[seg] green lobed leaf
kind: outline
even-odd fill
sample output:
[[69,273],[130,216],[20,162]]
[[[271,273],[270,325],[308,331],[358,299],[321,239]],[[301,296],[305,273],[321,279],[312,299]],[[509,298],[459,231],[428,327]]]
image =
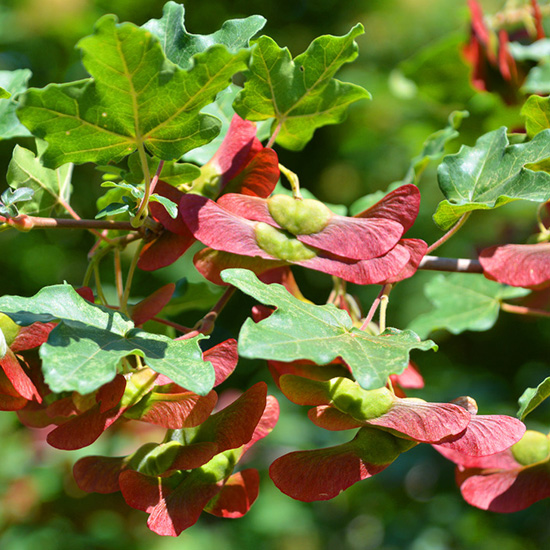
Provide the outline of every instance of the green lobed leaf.
[[424,292],[436,309],[417,317],[408,327],[425,339],[434,330],[445,329],[455,335],[467,330],[476,331],[490,330],[496,322],[499,314],[501,301],[527,295],[530,291],[526,289],[511,287],[486,279],[483,275],[454,273],[450,275],[436,275],[425,285]]
[[349,365],[358,383],[365,389],[373,389],[384,386],[389,375],[393,373],[400,374],[409,364],[409,354],[412,349],[438,349],[432,341],[422,342],[414,332],[388,329],[378,336],[373,336],[354,327],[351,319],[347,313],[331,304],[322,306],[306,303],[292,296],[281,284],[264,285],[251,271],[239,269],[229,269],[222,272],[222,279],[266,305],[274,306],[278,309],[265,320],[255,324],[250,318],[242,326],[239,337],[239,354],[245,357],[289,362],[300,359],[307,359],[323,366],[340,356]]
[[25,137],[30,135],[29,131],[20,122],[16,115],[17,101],[14,100],[16,95],[26,90],[28,81],[32,74],[30,70],[26,69],[21,69],[12,71],[0,71],[0,139],[9,139],[17,137]]
[[116,16],[106,15],[97,22],[94,34],[79,41],[83,64],[93,78],[66,84],[52,84],[42,89],[31,89],[22,96],[18,117],[36,135],[45,139],[50,144],[44,156],[46,164],[54,167],[67,162],[115,163],[144,144],[153,155],[165,160],[176,160],[189,150],[207,143],[218,134],[220,125],[216,118],[199,113],[201,109],[212,101],[217,93],[228,86],[233,75],[246,67],[249,51],[243,50],[232,54],[225,46],[217,45],[193,57],[193,67],[186,72],[167,60],[157,39],[148,31],[129,23],[117,24]]
[[65,164],[54,170],[44,166],[40,157],[29,150],[16,145],[7,171],[7,181],[12,189],[31,188],[34,192],[33,198],[19,208],[20,213],[37,216],[50,216],[55,209],[69,200],[71,190],[72,164]]
[[41,346],[40,353],[45,381],[54,392],[75,391],[84,394],[94,391],[114,378],[121,359],[129,355],[139,355],[150,368],[169,377],[177,384],[203,396],[212,388],[215,376],[210,363],[202,360],[202,354],[198,342],[202,337],[185,340],[174,340],[162,335],[148,333],[134,327],[133,322],[119,312],[87,302],[68,284],[46,287],[30,298],[7,296],[0,298],[0,310],[18,324],[25,326],[37,322],[58,322],[57,326],[52,330],[46,343]]
[[520,407],[518,411],[517,416],[520,420],[524,420],[527,415],[531,412],[550,396],[550,377],[548,377],[535,388],[527,388],[519,399],[518,403]]
[[162,19],[152,19],[142,26],[158,38],[168,59],[183,68],[188,70],[192,65],[192,57],[196,54],[204,51],[216,44],[222,44],[231,52],[235,53],[240,49],[248,47],[250,39],[263,28],[266,22],[265,17],[254,15],[244,19],[237,19],[224,22],[221,29],[209,35],[199,35],[188,33],[185,27],[185,9],[183,5],[170,1],[164,5]]
[[334,75],[343,64],[355,60],[358,52],[354,38],[365,31],[359,23],[347,35],[340,37],[322,36],[314,40],[305,52],[292,60],[289,50],[280,48],[270,37],[262,36],[256,41],[244,89],[237,97],[233,105],[236,112],[243,118],[254,121],[274,118],[272,129],[280,127],[276,142],[290,150],[301,150],[312,137],[315,129],[325,125],[339,123],[345,118],[348,106],[361,99],[370,98],[370,94],[362,87],[333,79]]
[[450,229],[464,214],[472,211],[493,209],[515,200],[526,200],[542,202],[550,199],[550,174],[540,171],[529,170],[526,165],[536,163],[550,157],[550,130],[539,132],[531,142],[510,145],[506,133],[506,128],[503,127],[479,137],[474,147],[462,146],[457,154],[446,156],[438,169],[439,185],[447,200],[441,201],[434,216],[434,221],[444,230]]

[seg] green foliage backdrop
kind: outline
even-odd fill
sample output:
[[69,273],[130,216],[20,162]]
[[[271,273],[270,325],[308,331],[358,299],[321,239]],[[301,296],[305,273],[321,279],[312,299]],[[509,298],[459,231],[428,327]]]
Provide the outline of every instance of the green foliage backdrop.
[[[237,521],[221,521],[202,516],[197,526],[173,540],[159,538],[148,531],[139,512],[128,508],[120,495],[85,495],[72,481],[71,464],[83,454],[127,454],[123,432],[84,451],[57,452],[19,424],[14,414],[0,414],[0,546],[3,550],[64,549],[163,550],[216,548],[220,550],[264,548],[269,550],[374,549],[442,550],[447,549],[528,550],[546,547],[550,536],[548,500],[510,517],[483,512],[465,504],[453,481],[453,466],[429,448],[416,448],[388,470],[366,482],[357,484],[333,500],[306,505],[280,494],[264,474],[260,498],[247,516]],[[455,0],[359,0],[351,3],[334,0],[281,0],[272,3],[255,0],[190,0],[185,2],[187,30],[199,34],[213,33],[225,20],[258,14],[267,18],[266,32],[296,57],[320,34],[343,35],[359,21],[366,33],[357,37],[359,59],[339,72],[340,80],[368,88],[374,98],[354,105],[343,125],[322,127],[300,154],[281,151],[281,162],[300,174],[302,185],[324,201],[349,204],[367,193],[378,191],[405,177],[428,136],[446,126],[450,111],[466,109],[471,114],[461,122],[460,141],[443,142],[447,152],[456,152],[461,142],[471,146],[482,132],[522,123],[518,112],[494,95],[475,94],[469,83],[468,69],[457,54],[458,44],[467,40],[467,6]],[[465,332],[448,340],[444,351],[423,356],[423,373],[427,382],[426,398],[449,399],[462,394],[474,394],[482,411],[515,415],[516,401],[526,386],[535,387],[545,378],[550,362],[544,343],[550,340],[550,325],[514,320],[503,313],[490,333]],[[93,62],[80,64],[76,41],[90,34],[96,20],[107,12],[137,24],[161,17],[162,0],[2,0],[0,7],[0,70],[19,70],[23,82],[32,70],[31,86],[41,87],[51,82],[76,82],[95,70]],[[34,295],[44,285],[80,282],[87,263],[81,252],[91,247],[91,238],[82,232],[59,231],[54,238],[46,232],[32,231],[23,250],[17,232],[0,233],[2,294]],[[495,211],[489,224],[482,216],[473,219],[460,235],[445,245],[446,256],[474,257],[470,237],[481,246],[507,240],[521,242],[530,232],[535,207],[525,200],[506,206],[515,225]],[[336,444],[340,434],[318,433],[299,408],[281,399],[283,410],[278,426],[252,462],[264,467],[288,447],[305,448]],[[390,310],[392,325],[407,326],[414,312],[432,310],[432,300],[442,309],[453,306],[432,295],[424,296],[422,287],[436,275],[423,273],[391,294],[396,304],[405,292],[404,308]],[[92,217],[102,175],[85,165],[76,169],[72,184],[83,190],[74,206],[82,216]],[[423,183],[424,202],[415,228],[418,238],[433,234],[431,215],[440,199],[433,165],[426,163]],[[151,274],[136,274],[135,288],[145,296],[163,284],[177,279],[178,269],[190,261],[187,256],[174,265]],[[251,308],[231,304],[224,310],[216,340],[234,336]],[[230,381],[236,389],[265,378],[260,361],[245,360]],[[34,159],[23,147],[9,167],[13,143],[0,142],[1,167],[16,174]],[[44,173],[44,196],[36,206],[38,212],[59,207],[51,197],[63,193],[60,176]],[[313,298],[327,299],[326,280],[315,273],[296,272],[307,283]],[[495,288],[481,288],[479,298],[489,323]],[[532,415],[536,428],[549,431],[547,402]],[[441,326],[432,312],[422,319],[424,335]],[[494,207],[500,196],[492,196],[464,208]],[[374,289],[356,289],[366,303],[375,298]],[[439,224],[447,227],[455,213],[440,212]],[[534,162],[540,157],[525,148],[525,162]],[[3,113],[0,124],[13,124],[13,113]],[[500,2],[484,2],[487,11],[500,7]],[[194,318],[185,310],[180,313],[181,323]],[[176,156],[188,149],[187,144],[178,144]],[[205,302],[214,291],[204,287]],[[515,197],[516,188],[501,195]],[[0,82],[8,91],[13,84]],[[449,278],[448,285],[461,283]]]

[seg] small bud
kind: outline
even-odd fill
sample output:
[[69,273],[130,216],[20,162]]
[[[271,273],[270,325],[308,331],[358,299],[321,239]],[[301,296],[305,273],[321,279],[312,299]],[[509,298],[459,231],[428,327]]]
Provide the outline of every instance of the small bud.
[[11,218],[7,220],[7,224],[22,232],[27,232],[33,229],[34,223],[30,217],[26,215],[21,215],[15,218]]

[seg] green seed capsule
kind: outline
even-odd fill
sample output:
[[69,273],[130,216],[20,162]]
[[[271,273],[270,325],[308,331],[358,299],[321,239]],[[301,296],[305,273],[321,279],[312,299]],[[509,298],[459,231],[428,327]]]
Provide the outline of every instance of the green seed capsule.
[[384,465],[393,462],[401,453],[405,452],[416,445],[416,442],[403,439],[382,430],[369,427],[364,427],[359,430],[355,440],[359,446],[361,459],[368,463]]
[[356,382],[346,378],[335,378],[330,381],[330,387],[332,404],[341,411],[349,415],[358,420],[363,421],[376,418],[386,413],[392,406],[394,399],[393,394],[385,387],[373,390],[365,390],[359,386]]
[[256,223],[255,234],[257,243],[260,248],[271,255],[282,260],[289,261],[300,261],[309,259],[315,257],[316,253],[313,249],[302,243],[295,238],[289,236],[282,231],[262,222]]
[[511,449],[514,457],[520,464],[527,466],[548,459],[550,454],[550,441],[545,434],[532,430],[528,430],[519,442],[513,445]]
[[295,235],[307,235],[319,232],[325,228],[333,215],[331,211],[324,204],[319,201],[311,199],[294,199],[293,197],[285,195],[274,195],[268,201],[268,208],[271,215],[276,222],[283,228]]

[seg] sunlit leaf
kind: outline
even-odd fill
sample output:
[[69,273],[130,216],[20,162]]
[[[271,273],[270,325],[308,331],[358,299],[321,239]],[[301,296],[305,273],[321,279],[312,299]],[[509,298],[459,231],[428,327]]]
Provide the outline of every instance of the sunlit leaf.
[[515,200],[525,200],[541,202],[550,199],[550,173],[529,170],[526,165],[538,162],[550,157],[550,131],[541,132],[530,142],[510,146],[506,133],[506,128],[503,127],[479,137],[474,147],[463,146],[457,154],[447,156],[439,167],[438,172],[439,185],[447,200],[440,202],[433,220],[444,230],[450,229],[464,214],[472,211],[493,209]]
[[212,388],[215,377],[210,363],[203,361],[197,338],[177,341],[162,335],[148,333],[134,327],[134,323],[119,312],[100,306],[94,305],[81,298],[70,285],[54,285],[43,289],[33,297],[4,296],[0,301],[0,309],[17,323],[24,326],[37,322],[59,321],[57,325],[51,332],[47,341],[40,349],[45,380],[54,392],[77,391],[84,394],[94,391],[115,377],[120,360],[129,355],[135,354],[144,358],[146,364],[188,390],[204,395]]
[[214,117],[201,114],[200,110],[212,101],[216,94],[228,86],[233,75],[244,68],[249,55],[246,49],[232,54],[222,45],[214,46],[207,51],[196,55],[191,70],[184,71],[166,59],[159,42],[151,33],[130,23],[117,24],[115,16],[107,15],[100,19],[96,25],[94,34],[81,40],[78,45],[83,53],[82,62],[93,78],[66,84],[52,84],[40,90],[32,89],[22,96],[22,106],[18,112],[20,119],[36,135],[45,139],[50,144],[44,156],[46,164],[56,166],[68,162],[117,162],[143,145],[154,155],[165,160],[175,160],[191,149],[205,144],[218,134],[220,123]]
[[243,118],[256,121],[274,118],[272,130],[280,126],[276,142],[286,148],[293,150],[301,150],[311,138],[316,129],[327,124],[339,123],[345,118],[348,106],[361,99],[370,98],[370,94],[364,89],[354,84],[340,82],[332,77],[344,63],[353,61],[357,56],[357,47],[354,38],[363,33],[363,25],[357,24],[346,36],[336,37],[327,35],[315,39],[304,53],[292,60],[290,52],[286,48],[282,49],[270,37],[262,36],[256,41],[251,63],[244,89],[237,97],[234,104],[235,111]]
[[7,171],[7,182],[13,189],[29,188],[35,191],[32,199],[19,207],[20,213],[38,216],[49,216],[56,207],[68,202],[71,189],[72,164],[65,164],[56,169],[46,168],[39,157],[29,150],[16,145]]
[[14,100],[14,96],[26,90],[28,81],[31,76],[31,71],[27,69],[21,69],[13,71],[0,71],[0,140],[18,137],[30,136],[29,130],[21,124],[16,115],[17,102]]
[[239,355],[246,357],[290,362],[299,359],[308,359],[318,364],[328,364],[339,356],[348,364],[360,385],[366,389],[378,388],[384,385],[390,373],[402,373],[409,363],[409,354],[412,349],[437,349],[432,341],[422,342],[414,332],[389,329],[380,335],[374,336],[355,328],[348,314],[332,305],[318,306],[295,299],[281,284],[266,285],[260,282],[252,272],[246,270],[232,269],[223,272],[222,278],[265,305],[276,306],[277,310],[268,318],[256,324],[250,318],[244,323],[239,336]]
[[158,38],[168,59],[186,70],[192,67],[192,57],[196,54],[204,51],[216,44],[223,44],[230,52],[235,53],[240,49],[248,47],[249,41],[258,31],[262,29],[266,22],[265,17],[254,15],[244,19],[229,20],[223,23],[221,29],[209,35],[200,35],[188,33],[185,27],[185,9],[183,5],[170,1],[164,5],[162,18],[157,20],[153,19],[142,26]]

